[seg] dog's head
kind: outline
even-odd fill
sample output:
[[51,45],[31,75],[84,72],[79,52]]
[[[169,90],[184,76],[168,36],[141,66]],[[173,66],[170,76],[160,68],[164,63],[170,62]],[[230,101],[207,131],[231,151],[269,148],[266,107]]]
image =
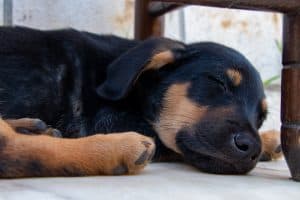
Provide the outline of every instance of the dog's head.
[[245,57],[234,50],[224,46],[212,43],[200,43],[188,45],[166,39],[150,39],[141,43],[136,47],[128,51],[113,63],[108,69],[107,80],[96,90],[100,96],[107,99],[117,101],[126,97],[133,90],[135,83],[142,82],[145,98],[143,103],[148,113],[147,117],[151,122],[160,139],[165,146],[182,155],[185,160],[203,171],[214,173],[231,174],[241,174],[250,171],[257,163],[261,149],[261,142],[257,132],[266,116],[266,105],[262,82],[258,73]]

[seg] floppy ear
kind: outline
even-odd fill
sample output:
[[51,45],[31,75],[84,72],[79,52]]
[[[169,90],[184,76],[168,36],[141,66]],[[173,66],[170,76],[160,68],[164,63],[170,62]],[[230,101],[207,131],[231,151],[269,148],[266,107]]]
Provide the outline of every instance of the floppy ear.
[[140,44],[124,53],[108,66],[106,80],[97,89],[97,94],[101,97],[105,99],[112,100],[119,100],[126,96],[126,95],[131,89],[138,78],[142,73],[148,70],[156,70],[166,65],[174,62],[180,58],[185,47],[182,43],[168,39],[162,38],[151,38],[140,43]]

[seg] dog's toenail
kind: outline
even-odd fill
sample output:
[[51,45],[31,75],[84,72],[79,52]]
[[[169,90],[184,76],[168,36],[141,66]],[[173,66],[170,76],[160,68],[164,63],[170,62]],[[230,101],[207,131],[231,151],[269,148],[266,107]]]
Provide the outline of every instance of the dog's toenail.
[[34,128],[38,131],[43,131],[47,129],[47,125],[41,120],[37,120],[34,125],[35,127]]
[[147,141],[142,141],[141,143],[147,148],[149,148],[151,145],[151,143]]
[[151,161],[155,154],[155,150],[153,150],[149,156],[148,159],[148,161]]
[[61,139],[62,135],[61,132],[59,130],[55,129],[52,130],[52,135],[55,137],[60,137]]
[[265,152],[263,152],[260,157],[260,161],[271,161],[272,159],[271,155],[269,153]]
[[278,145],[276,149],[275,148],[275,153],[279,153],[282,152],[282,148],[281,145]]
[[148,157],[148,153],[146,149],[135,162],[135,165],[139,165],[144,164],[144,163],[147,159]]

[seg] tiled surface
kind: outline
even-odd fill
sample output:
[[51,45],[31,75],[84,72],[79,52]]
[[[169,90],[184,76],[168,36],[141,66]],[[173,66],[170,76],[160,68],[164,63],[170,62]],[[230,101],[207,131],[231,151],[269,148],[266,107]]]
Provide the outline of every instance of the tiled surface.
[[0,200],[12,200],[17,199],[28,200],[39,199],[37,200],[50,199],[64,200],[67,199],[126,199],[130,200],[135,199],[147,199],[151,200],[168,199],[185,199],[189,200],[198,199],[208,200],[229,199],[257,200],[262,199],[280,200],[285,199],[291,200],[300,198],[300,183],[289,180],[289,173],[284,161],[275,161],[277,162],[261,163],[248,175],[244,176],[234,176],[214,175],[202,173],[184,164],[165,163],[153,164],[149,165],[142,174],[134,176],[122,176],[116,177],[108,176],[73,178],[44,178],[9,180],[0,180]]

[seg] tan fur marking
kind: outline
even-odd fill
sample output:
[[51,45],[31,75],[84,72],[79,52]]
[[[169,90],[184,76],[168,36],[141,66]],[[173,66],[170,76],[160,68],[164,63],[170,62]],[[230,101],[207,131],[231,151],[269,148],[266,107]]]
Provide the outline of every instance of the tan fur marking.
[[0,135],[5,136],[9,136],[15,134],[15,132],[12,127],[0,118]]
[[175,59],[173,54],[172,51],[168,50],[169,51],[164,51],[156,54],[154,55],[149,63],[145,68],[144,71],[147,70],[154,69],[156,70],[167,64],[174,62]]
[[195,123],[201,119],[207,110],[207,107],[202,107],[191,101],[187,96],[187,91],[190,85],[189,83],[184,83],[180,84],[175,84],[171,86],[166,93],[163,102],[163,107],[161,112],[159,122],[153,125],[158,134],[160,138],[167,147],[173,150],[178,153],[181,153],[176,144],[175,138],[178,131],[182,128],[187,127]]
[[271,159],[275,160],[281,158],[283,155],[281,151],[280,152],[276,152],[277,149],[280,144],[280,132],[279,132],[275,130],[268,130],[270,131],[265,131],[260,133],[260,135],[262,142],[262,153],[265,153],[271,156]]
[[167,64],[171,63],[175,61],[174,55],[173,55],[172,51],[168,50],[156,54],[152,57],[148,64],[139,72],[134,81],[134,83],[136,82],[141,74],[148,70],[157,70],[166,65]]
[[261,102],[261,107],[263,112],[267,112],[268,108],[268,107],[266,99],[263,99]]
[[239,70],[233,69],[228,69],[226,72],[229,78],[231,79],[234,86],[239,86],[241,83],[243,78],[241,72],[237,71]]
[[[58,138],[42,135],[25,135],[16,133],[7,123],[0,119],[0,135],[5,136],[6,142],[5,146],[0,153],[0,158],[4,166],[10,166],[6,169],[2,170],[1,177],[17,177],[40,176],[67,176],[73,175],[64,173],[64,169],[75,169],[75,174],[87,175],[114,174],[114,169],[121,165],[126,165],[129,174],[135,174],[142,170],[148,162],[155,148],[155,146],[152,139],[133,132],[103,135],[101,134],[82,138],[74,139]],[[42,166],[40,174],[36,174],[31,167],[27,167],[34,162]],[[138,165],[134,163],[143,155],[147,152],[148,156],[145,161]],[[12,164],[17,160],[19,164]],[[146,141],[147,146],[143,145]]]

